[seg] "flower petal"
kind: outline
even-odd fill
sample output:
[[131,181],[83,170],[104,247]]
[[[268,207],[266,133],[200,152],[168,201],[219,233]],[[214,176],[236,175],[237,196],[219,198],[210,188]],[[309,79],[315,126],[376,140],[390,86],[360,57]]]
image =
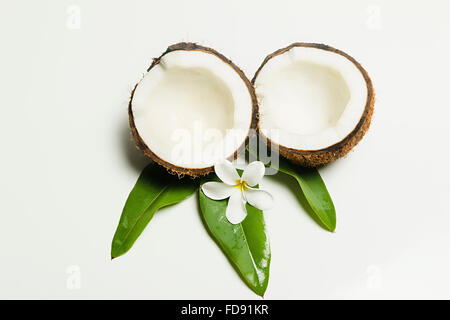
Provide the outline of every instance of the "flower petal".
[[233,166],[229,161],[225,161],[215,165],[214,168],[216,175],[225,183],[229,185],[235,186],[237,183],[237,181],[240,181],[240,177],[236,170]]
[[205,195],[209,198],[215,200],[220,200],[228,198],[232,194],[235,189],[234,187],[228,185],[221,182],[217,182],[211,181],[213,182],[207,182],[202,185],[202,190]]
[[265,168],[264,164],[260,161],[255,161],[251,163],[250,163],[244,171],[242,176],[242,180],[240,181],[245,181],[248,185],[252,187],[256,185],[260,182],[263,177],[265,172]]
[[273,205],[273,197],[269,192],[262,190],[250,188],[247,188],[243,193],[246,201],[251,205],[257,208],[257,209],[264,210],[270,209]]
[[228,204],[226,210],[226,216],[228,220],[231,224],[238,224],[244,220],[247,214],[245,203],[240,190],[236,189],[236,191],[232,193],[228,201]]

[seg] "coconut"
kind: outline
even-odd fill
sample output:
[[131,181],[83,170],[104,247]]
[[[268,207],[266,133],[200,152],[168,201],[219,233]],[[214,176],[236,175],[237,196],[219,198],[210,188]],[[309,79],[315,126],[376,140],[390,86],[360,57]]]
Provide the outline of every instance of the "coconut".
[[257,102],[251,83],[241,70],[230,60],[215,50],[192,43],[179,43],[169,47],[159,58],[155,58],[144,76],[136,85],[132,93],[128,109],[131,132],[137,147],[147,156],[164,167],[171,173],[196,177],[212,172],[214,164],[225,159],[234,160],[245,147],[251,133],[257,126]]
[[252,79],[259,105],[259,132],[267,141],[268,145],[278,147],[280,154],[293,162],[301,165],[314,167],[329,163],[347,154],[363,137],[370,125],[374,104],[374,92],[371,80],[365,70],[354,58],[343,52],[327,45],[311,43],[294,43],[267,56]]

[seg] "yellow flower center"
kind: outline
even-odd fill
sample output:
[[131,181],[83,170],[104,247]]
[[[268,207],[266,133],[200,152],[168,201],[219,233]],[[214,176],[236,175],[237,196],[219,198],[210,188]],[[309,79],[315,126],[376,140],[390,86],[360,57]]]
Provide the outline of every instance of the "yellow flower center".
[[242,191],[246,190],[247,189],[246,182],[244,181],[241,182],[240,180],[236,180],[236,186],[234,186]]

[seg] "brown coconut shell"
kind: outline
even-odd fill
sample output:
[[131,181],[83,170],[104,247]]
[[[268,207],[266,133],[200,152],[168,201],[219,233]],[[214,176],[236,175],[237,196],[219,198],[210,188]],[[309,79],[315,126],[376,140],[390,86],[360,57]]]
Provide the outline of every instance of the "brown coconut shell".
[[371,79],[365,69],[354,58],[342,51],[327,45],[314,43],[294,43],[286,47],[278,50],[267,56],[256,72],[252,80],[252,84],[254,85],[258,75],[268,61],[277,56],[285,53],[295,47],[307,47],[320,49],[338,54],[346,58],[353,63],[363,76],[367,86],[367,97],[364,111],[359,121],[351,132],[343,139],[337,143],[323,149],[311,150],[302,150],[290,148],[276,143],[263,135],[258,123],[258,133],[265,138],[268,146],[278,145],[280,155],[297,164],[308,167],[315,167],[324,165],[332,162],[344,156],[355,146],[359,143],[369,128],[374,108],[375,95]]
[[[248,89],[252,102],[252,117],[247,136],[245,140],[237,150],[226,159],[231,161],[237,158],[238,154],[244,150],[248,142],[250,135],[256,130],[258,122],[258,106],[256,96],[253,87],[251,83],[242,70],[238,67],[230,60],[220,53],[213,49],[199,45],[195,43],[182,42],[169,46],[167,49],[160,57],[154,59],[147,71],[148,72],[155,66],[160,63],[161,59],[168,53],[179,50],[194,51],[200,51],[214,55],[230,66],[240,77],[244,82]],[[130,128],[133,139],[138,149],[140,150],[148,157],[158,164],[166,168],[169,173],[178,175],[180,177],[187,175],[193,177],[199,177],[215,171],[213,166],[202,168],[193,168],[178,166],[164,160],[157,156],[147,145],[140,135],[135,125],[132,108],[133,98],[134,93],[140,82],[138,82],[132,91],[128,107],[129,123]]]

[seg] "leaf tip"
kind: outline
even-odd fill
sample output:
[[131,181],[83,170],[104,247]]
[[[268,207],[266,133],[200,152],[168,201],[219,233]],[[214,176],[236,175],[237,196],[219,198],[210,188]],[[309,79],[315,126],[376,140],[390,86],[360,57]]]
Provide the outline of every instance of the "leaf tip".
[[251,288],[254,293],[255,293],[260,297],[263,299],[264,299],[264,297],[267,287],[263,288],[255,289],[257,288]]
[[335,223],[331,225],[330,232],[335,233],[336,229],[336,223]]

